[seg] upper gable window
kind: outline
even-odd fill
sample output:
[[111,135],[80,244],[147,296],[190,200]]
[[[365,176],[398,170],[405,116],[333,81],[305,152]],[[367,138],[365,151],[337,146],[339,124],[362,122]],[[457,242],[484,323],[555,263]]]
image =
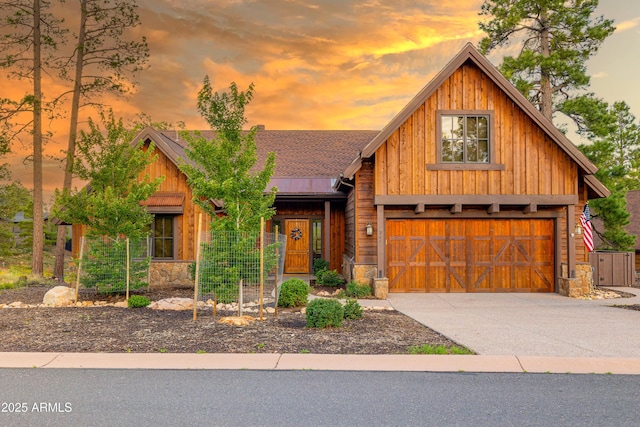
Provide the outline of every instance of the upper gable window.
[[489,149],[490,134],[489,129],[489,115],[467,114],[441,114],[441,161],[444,163],[489,163],[490,156]]
[[493,130],[494,122],[494,115],[492,110],[438,110],[436,114],[436,133],[438,137],[436,143],[436,162],[427,164],[427,170],[504,170],[504,165],[495,163]]

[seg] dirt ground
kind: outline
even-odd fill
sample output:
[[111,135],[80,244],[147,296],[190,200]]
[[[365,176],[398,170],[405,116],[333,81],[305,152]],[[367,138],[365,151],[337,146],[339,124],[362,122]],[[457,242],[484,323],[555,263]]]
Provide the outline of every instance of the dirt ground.
[[[145,308],[135,309],[108,307],[88,307],[44,308],[0,308],[0,352],[99,352],[246,353],[303,353],[340,354],[404,354],[410,346],[429,344],[451,346],[456,343],[396,311],[365,311],[363,319],[347,320],[342,328],[315,329],[306,327],[305,315],[298,310],[280,308],[278,317],[266,313],[263,320],[257,320],[248,326],[232,326],[218,322],[222,316],[237,314],[220,312],[214,318],[211,310],[201,310],[195,322],[192,311],[162,311]],[[0,291],[0,305],[20,301],[26,304],[40,304],[48,288],[43,285],[23,288]],[[192,289],[172,289],[168,290],[151,290],[141,293],[154,301],[170,297],[193,297]],[[104,300],[111,302],[124,301],[124,296],[98,296],[91,292],[80,292],[79,301]]]

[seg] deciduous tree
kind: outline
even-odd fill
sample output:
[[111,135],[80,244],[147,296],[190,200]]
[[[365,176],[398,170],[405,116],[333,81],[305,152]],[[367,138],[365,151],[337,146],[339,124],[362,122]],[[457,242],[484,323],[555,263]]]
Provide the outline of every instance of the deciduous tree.
[[104,131],[93,121],[89,120],[89,132],[81,131],[77,147],[79,156],[73,167],[73,174],[90,183],[83,189],[72,192],[67,190],[56,191],[56,200],[53,211],[54,215],[67,223],[82,224],[88,226],[88,236],[107,236],[117,241],[121,236],[136,238],[144,236],[153,218],[139,202],[147,199],[158,187],[161,180],[139,179],[146,166],[153,161],[153,147],[146,151],[141,149],[140,144],[132,145],[134,132],[126,128],[121,120],[116,120],[111,112],[107,115],[101,114]]
[[[276,188],[266,190],[275,168],[275,154],[270,152],[261,170],[255,170],[257,159],[256,137],[257,127],[245,132],[241,127],[246,124],[245,107],[253,98],[253,84],[245,92],[239,91],[235,83],[230,84],[229,92],[213,92],[209,78],[205,77],[203,86],[198,95],[198,110],[214,132],[214,136],[210,141],[198,133],[182,132],[183,137],[188,143],[186,153],[192,164],[186,163],[180,166],[187,176],[188,183],[193,191],[194,201],[213,217],[212,227],[219,230],[236,231],[259,231],[260,218],[269,219],[275,212],[272,206],[275,199]],[[222,202],[223,215],[218,215],[213,200]]]

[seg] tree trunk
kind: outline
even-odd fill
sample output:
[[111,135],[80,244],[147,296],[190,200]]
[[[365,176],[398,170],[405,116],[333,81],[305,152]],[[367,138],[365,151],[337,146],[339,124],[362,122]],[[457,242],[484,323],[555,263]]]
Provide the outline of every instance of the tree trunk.
[[[550,72],[544,64],[541,67],[541,111],[544,117],[552,121],[553,117],[553,97],[550,76]],[[542,28],[540,38],[541,55],[545,58],[550,56],[550,40],[549,30],[547,26],[547,20],[545,15],[543,13],[541,20]]]
[[[77,46],[74,82],[74,87],[72,99],[69,136],[65,164],[65,171],[63,185],[63,191],[70,191],[73,177],[72,172],[73,163],[75,159],[75,155],[79,110],[84,60],[84,47],[86,36],[86,29],[87,13],[86,0],[80,0],[81,18]],[[59,283],[64,282],[65,248],[66,238],[66,226],[58,226],[58,228],[55,257],[54,275]]]
[[33,224],[33,241],[32,274],[36,276],[43,276],[43,270],[44,223],[43,210],[42,150],[43,146],[42,129],[42,99],[41,80],[42,70],[41,55],[40,0],[34,0],[33,3],[34,32],[33,36],[34,42],[33,46],[34,52],[34,95],[33,118],[33,177],[34,181]]

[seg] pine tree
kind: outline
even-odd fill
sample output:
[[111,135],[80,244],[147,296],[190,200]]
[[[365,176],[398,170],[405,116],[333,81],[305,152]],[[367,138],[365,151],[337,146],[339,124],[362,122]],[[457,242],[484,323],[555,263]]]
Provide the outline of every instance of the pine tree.
[[599,0],[483,0],[480,15],[487,18],[478,25],[487,35],[480,43],[480,50],[485,54],[511,43],[519,43],[521,47],[517,56],[505,56],[499,70],[551,121],[555,112],[562,110],[564,102],[578,95],[577,91],[588,89],[590,79],[586,72],[586,61],[596,53],[602,43],[615,29],[612,21],[601,17],[593,17]]

